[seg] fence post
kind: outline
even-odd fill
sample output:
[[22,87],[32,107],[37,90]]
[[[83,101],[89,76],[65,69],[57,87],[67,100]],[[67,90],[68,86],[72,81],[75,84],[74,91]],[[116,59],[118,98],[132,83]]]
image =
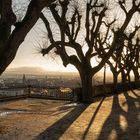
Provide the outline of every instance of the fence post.
[[31,85],[28,85],[28,97],[31,97]]

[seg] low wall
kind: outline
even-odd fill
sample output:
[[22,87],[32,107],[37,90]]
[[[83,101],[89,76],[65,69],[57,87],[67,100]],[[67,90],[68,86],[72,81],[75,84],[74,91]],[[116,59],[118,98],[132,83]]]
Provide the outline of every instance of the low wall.
[[[117,84],[115,90],[113,84],[98,85],[95,85],[93,88],[93,97],[101,95],[107,95],[112,94],[116,92],[128,91],[129,90],[135,89],[140,87],[140,83],[131,82],[129,83],[119,83]],[[75,88],[73,91],[74,95],[78,96],[78,98],[83,98],[81,97],[80,97],[82,90],[82,88]]]

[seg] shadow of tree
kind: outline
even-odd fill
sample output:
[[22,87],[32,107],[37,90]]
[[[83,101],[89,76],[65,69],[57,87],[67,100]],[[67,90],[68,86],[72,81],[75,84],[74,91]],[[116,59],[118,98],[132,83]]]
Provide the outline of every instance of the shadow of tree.
[[65,104],[57,109],[59,112],[53,113],[53,115],[52,116],[61,114],[62,113],[68,112],[70,110],[74,108],[79,105],[81,104],[73,103],[68,103],[70,104]]
[[[140,103],[139,105],[140,96],[139,96],[133,91],[132,93],[135,95],[137,95],[136,98],[133,97],[128,94],[128,92],[124,92],[123,94],[126,100],[126,103],[122,104],[124,105],[126,104],[128,108],[127,111],[123,110],[119,103],[119,99],[118,96],[120,95],[114,95],[113,99],[112,110],[110,114],[107,118],[103,125],[102,129],[97,139],[98,140],[107,140],[111,139],[122,140],[139,140],[140,138],[140,128],[139,130],[140,122]],[[110,137],[114,135],[111,133],[114,133],[115,137],[116,138]],[[121,119],[122,118],[124,119]]]
[[[139,93],[140,90],[134,90],[136,91],[132,90],[131,92],[139,99],[140,99],[140,96],[135,92],[138,91]],[[140,100],[137,101],[140,102]]]
[[56,140],[60,138],[63,134],[70,126],[80,115],[90,104],[80,104],[80,105],[76,107],[71,111],[59,120],[49,127],[47,129],[41,133],[35,138],[33,139],[36,140]]
[[96,116],[96,115],[98,112],[102,104],[105,99],[105,97],[103,97],[96,109],[87,127],[83,135],[82,140],[85,140],[89,130]]

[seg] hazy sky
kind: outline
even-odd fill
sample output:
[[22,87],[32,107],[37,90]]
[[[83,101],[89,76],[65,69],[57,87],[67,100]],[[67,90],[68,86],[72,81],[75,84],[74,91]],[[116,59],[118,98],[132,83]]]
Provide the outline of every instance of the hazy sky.
[[[39,20],[34,27],[28,34],[25,40],[21,45],[14,60],[10,65],[9,68],[20,67],[27,66],[32,67],[30,66],[37,67],[41,67],[47,69],[45,70],[54,71],[66,71],[75,72],[77,71],[75,67],[71,65],[69,65],[65,68],[62,63],[61,59],[58,57],[51,57],[54,55],[46,55],[44,58],[39,52],[39,44],[38,44],[41,39],[42,41],[43,32],[47,29],[45,29],[44,25],[41,20]],[[16,0],[17,1],[13,1],[13,9],[15,9],[15,14],[17,10],[18,11],[17,16],[20,19],[25,13],[28,2],[27,1],[29,0],[26,0],[26,2],[24,2],[20,0]],[[55,25],[55,29],[56,31],[56,27]],[[20,4],[18,4],[19,2],[20,1]],[[20,16],[21,14],[21,17]]]
[[[25,40],[20,46],[17,53],[15,58],[11,64],[10,64],[8,68],[21,67],[25,66],[34,67],[39,67],[47,69],[45,70],[54,71],[77,71],[73,66],[69,66],[66,68],[63,66],[61,61],[60,58],[53,58],[49,55],[50,56],[46,55],[44,58],[39,52],[39,46],[38,41],[42,39],[42,35],[43,31],[45,31],[44,25],[40,19],[33,28],[28,34],[25,39]],[[16,15],[18,20],[21,20],[24,15],[25,15],[27,8],[27,6],[29,2],[29,0],[23,0],[25,1],[19,0],[13,0],[12,3],[13,9]]]
[[40,22],[41,21],[37,22],[35,26],[28,34],[25,40],[21,45],[14,60],[10,65],[8,68],[18,67],[27,66],[31,67],[32,66],[41,67],[47,69],[45,70],[54,71],[74,71],[75,73],[76,69],[74,68],[75,67],[70,65],[66,68],[63,66],[61,61],[59,57],[51,57],[54,55],[47,55],[43,57],[39,52],[39,44],[38,44],[40,39],[41,39],[42,34],[41,30],[43,30],[43,23],[42,26]]
[[[25,40],[21,45],[14,60],[10,65],[9,68],[18,67],[28,66],[31,67],[31,66],[36,67],[41,67],[47,69],[45,70],[54,71],[69,71],[73,72],[78,71],[73,67],[75,66],[68,65],[67,68],[63,67],[62,61],[61,61],[59,57],[53,57],[52,59],[51,55],[46,55],[44,58],[39,52],[39,40],[42,40],[42,34],[45,29],[43,24],[41,20],[39,20],[34,27],[28,34]],[[16,7],[20,9],[22,14],[22,8],[20,7]],[[19,4],[23,6],[23,8],[24,10],[24,8],[23,4]],[[27,3],[24,2],[25,4],[25,8]],[[26,9],[25,11],[23,10],[25,13]],[[15,0],[18,1],[20,0]],[[120,13],[119,16],[120,18]],[[22,2],[24,1],[20,1]],[[115,11],[116,13],[116,10]],[[118,11],[117,12],[118,14]]]

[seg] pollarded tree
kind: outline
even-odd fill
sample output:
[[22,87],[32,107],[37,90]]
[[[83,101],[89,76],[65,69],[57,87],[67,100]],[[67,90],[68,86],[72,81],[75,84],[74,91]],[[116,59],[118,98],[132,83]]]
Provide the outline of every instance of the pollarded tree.
[[130,77],[130,72],[133,71],[134,76],[134,80],[136,84],[139,82],[139,67],[140,63],[139,60],[140,56],[139,58],[140,53],[140,49],[139,46],[140,48],[139,42],[140,44],[140,40],[139,38],[135,38],[135,40],[134,38],[132,42],[132,40],[128,40],[128,44],[125,48],[125,52],[123,58],[123,62],[124,68],[126,71],[126,77],[130,83],[131,77],[130,79],[131,75]]
[[[28,6],[27,11],[24,18],[19,22],[18,20],[17,22],[17,18],[12,8],[12,0],[0,0],[0,75],[12,61],[13,60],[20,45],[23,42],[25,37],[30,30],[34,25],[36,23],[40,16],[40,14],[43,8],[48,6],[55,0],[31,0]],[[11,31],[12,26],[13,26],[13,30]]]
[[[97,67],[93,69],[91,65],[91,59],[92,57],[97,55],[98,54],[93,52],[96,39],[96,37],[101,27],[103,18],[104,18],[105,14],[105,12],[107,9],[103,4],[99,4],[97,1],[95,2],[90,1],[89,3],[86,3],[86,12],[84,13],[80,13],[79,11],[79,7],[76,6],[72,8],[69,6],[73,2],[72,0],[70,4],[69,1],[59,1],[59,3],[55,4],[50,7],[50,10],[59,28],[60,32],[60,41],[56,41],[48,20],[42,13],[41,17],[45,24],[48,32],[48,35],[51,45],[46,48],[47,49],[42,49],[42,54],[44,55],[48,53],[53,49],[55,49],[55,53],[59,55],[60,55],[61,58],[63,62],[63,65],[66,66],[69,64],[71,64],[75,66],[79,72],[81,78],[83,98],[84,102],[93,100],[92,99],[92,78],[93,76],[102,66]],[[86,29],[84,41],[88,47],[88,50],[85,55],[83,49],[84,47],[82,43],[78,41],[78,39],[81,32],[82,35],[81,28],[84,28],[84,24]],[[73,55],[68,55],[67,48],[72,48],[77,53]],[[70,9],[74,9],[73,10],[70,17],[66,17]],[[83,18],[81,14],[85,14],[85,18],[86,22],[81,18]],[[100,11],[96,11],[99,9],[100,7]],[[96,18],[100,18],[97,21]],[[89,25],[92,24],[91,26]],[[93,31],[96,30],[95,32]],[[90,37],[91,34],[91,39]]]
[[[139,10],[139,6],[133,1],[131,8],[127,11],[124,5],[125,1],[119,1],[115,4],[122,10],[122,13],[127,15],[122,16],[123,21],[119,29],[115,30],[112,29],[113,23],[117,21],[117,19],[112,19],[107,15],[112,11],[109,1],[90,0],[77,2],[74,0],[69,1],[67,0],[58,0],[58,2],[50,6],[48,10],[51,14],[54,19],[53,24],[57,25],[59,29],[56,34],[51,27],[49,19],[44,16],[45,13],[41,15],[41,17],[46,27],[48,33],[49,45],[42,49],[42,54],[45,55],[49,53],[50,51],[54,50],[55,53],[61,57],[64,66],[71,64],[75,66],[79,72],[81,78],[82,88],[83,101],[86,102],[92,101],[93,92],[92,91],[92,78],[104,65],[112,55],[115,50],[119,48],[116,48],[118,42],[120,42],[120,48],[122,43],[123,44],[124,39],[121,39],[125,36],[124,32],[132,17],[135,12]],[[92,61],[95,57],[99,57],[100,61],[98,64],[93,64]],[[70,48],[76,52],[74,54],[68,53]],[[84,8],[83,12],[80,8]],[[105,31],[103,36],[102,31]],[[106,45],[109,43],[111,45]]]
[[140,38],[137,38],[136,40],[136,44],[134,46],[134,51],[135,49],[134,55],[134,59],[132,60],[135,60],[131,62],[134,63],[132,70],[134,74],[134,80],[137,86],[137,83],[139,86],[140,76],[139,70],[140,66]]
[[[139,28],[140,27],[135,26],[133,31],[129,32],[129,34],[126,33],[126,36],[122,39],[124,44],[121,43],[121,49],[114,51],[114,52],[111,57],[107,62],[109,65],[113,75],[113,84],[115,89],[117,86],[118,80],[118,76],[121,72],[121,77],[122,83],[130,82],[130,70],[131,72],[134,68],[135,70],[135,74],[138,73],[138,72],[135,67],[135,66],[139,66],[135,64],[137,63],[135,62],[139,61],[138,40],[137,40],[135,44],[131,42],[135,42],[132,40],[135,40],[135,35],[137,32]],[[118,46],[120,42],[116,44]],[[116,48],[118,48],[117,46]]]
[[[121,22],[120,20],[118,24],[117,22],[119,21],[116,21],[112,27],[108,25],[106,25],[108,29],[108,32],[110,29],[115,38],[116,37],[118,41],[114,44],[115,46],[114,52],[112,54],[110,58],[107,62],[110,67],[110,69],[113,75],[113,84],[115,89],[117,86],[118,80],[118,76],[121,72],[122,76],[122,81],[125,82],[126,80],[126,73],[130,73],[128,69],[126,67],[126,62],[125,58],[129,56],[125,53],[123,52],[126,52],[126,49],[129,49],[129,44],[132,46],[134,45],[131,43],[135,35],[135,34],[139,28],[138,25],[134,27],[133,31],[126,31],[130,28],[130,24],[128,23],[132,22],[132,18],[133,20],[135,19],[131,17],[137,12],[134,12],[136,7],[138,8],[139,7],[140,4],[138,2],[135,6],[134,0],[132,3],[132,6],[129,2],[129,7],[130,5],[133,7],[129,8],[126,5],[126,3],[129,1],[119,1],[119,5],[121,8],[123,12],[125,17],[124,22],[121,18]],[[106,54],[106,50],[104,49],[108,49],[109,50],[112,45],[106,41],[104,41],[99,35],[98,42],[101,49],[99,50],[101,51],[96,50],[102,59],[102,54],[104,55]],[[129,57],[130,60],[134,60],[136,58],[136,59],[138,62],[138,56],[137,58],[135,56],[133,59],[131,55],[131,58]],[[128,66],[134,65],[133,64],[131,61],[131,65]],[[140,11],[137,9],[138,13]],[[126,47],[126,48],[123,47],[127,46]],[[118,18],[120,17],[115,17]],[[132,70],[131,68],[130,71]],[[128,41],[129,43],[128,45]],[[104,44],[105,42],[105,46]],[[118,11],[117,12],[118,14]]]
[[[56,34],[53,31],[50,24],[49,19],[42,14],[41,17],[45,25],[47,30],[50,43],[47,47],[42,49],[42,54],[44,55],[48,54],[53,49],[55,53],[61,57],[64,66],[71,64],[75,66],[79,72],[81,78],[82,88],[83,101],[88,102],[92,101],[92,95],[93,97],[92,88],[92,78],[104,65],[112,55],[115,50],[119,51],[123,46],[120,44],[123,43],[125,35],[124,32],[128,25],[134,13],[139,10],[139,5],[133,1],[131,8],[127,11],[124,5],[126,1],[119,1],[115,4],[121,9],[123,14],[125,14],[124,19],[119,29],[113,31],[113,36],[110,32],[111,25],[117,20],[115,19],[111,20],[109,16],[107,18],[107,13],[110,13],[111,11],[109,7],[109,1],[90,0],[86,2],[84,1],[80,1],[80,7],[78,2],[78,6],[74,4],[77,2],[74,0],[71,1],[65,0],[64,1],[58,0],[58,2],[50,6],[48,10],[53,18],[56,25],[59,29]],[[101,58],[99,64],[92,65],[92,61],[95,57]],[[69,54],[69,47],[75,51],[75,54]],[[103,29],[105,33],[103,37],[101,32]],[[80,10],[81,7],[86,10]],[[102,54],[102,48],[105,51]],[[71,8],[72,3],[75,5]],[[108,47],[107,43],[110,43],[109,47]],[[84,51],[84,47],[86,47],[86,51]],[[110,41],[108,38],[111,36]],[[55,36],[60,36],[59,38]],[[119,45],[116,44],[119,42]],[[82,37],[80,37],[82,33]],[[98,38],[101,37],[101,39]]]

